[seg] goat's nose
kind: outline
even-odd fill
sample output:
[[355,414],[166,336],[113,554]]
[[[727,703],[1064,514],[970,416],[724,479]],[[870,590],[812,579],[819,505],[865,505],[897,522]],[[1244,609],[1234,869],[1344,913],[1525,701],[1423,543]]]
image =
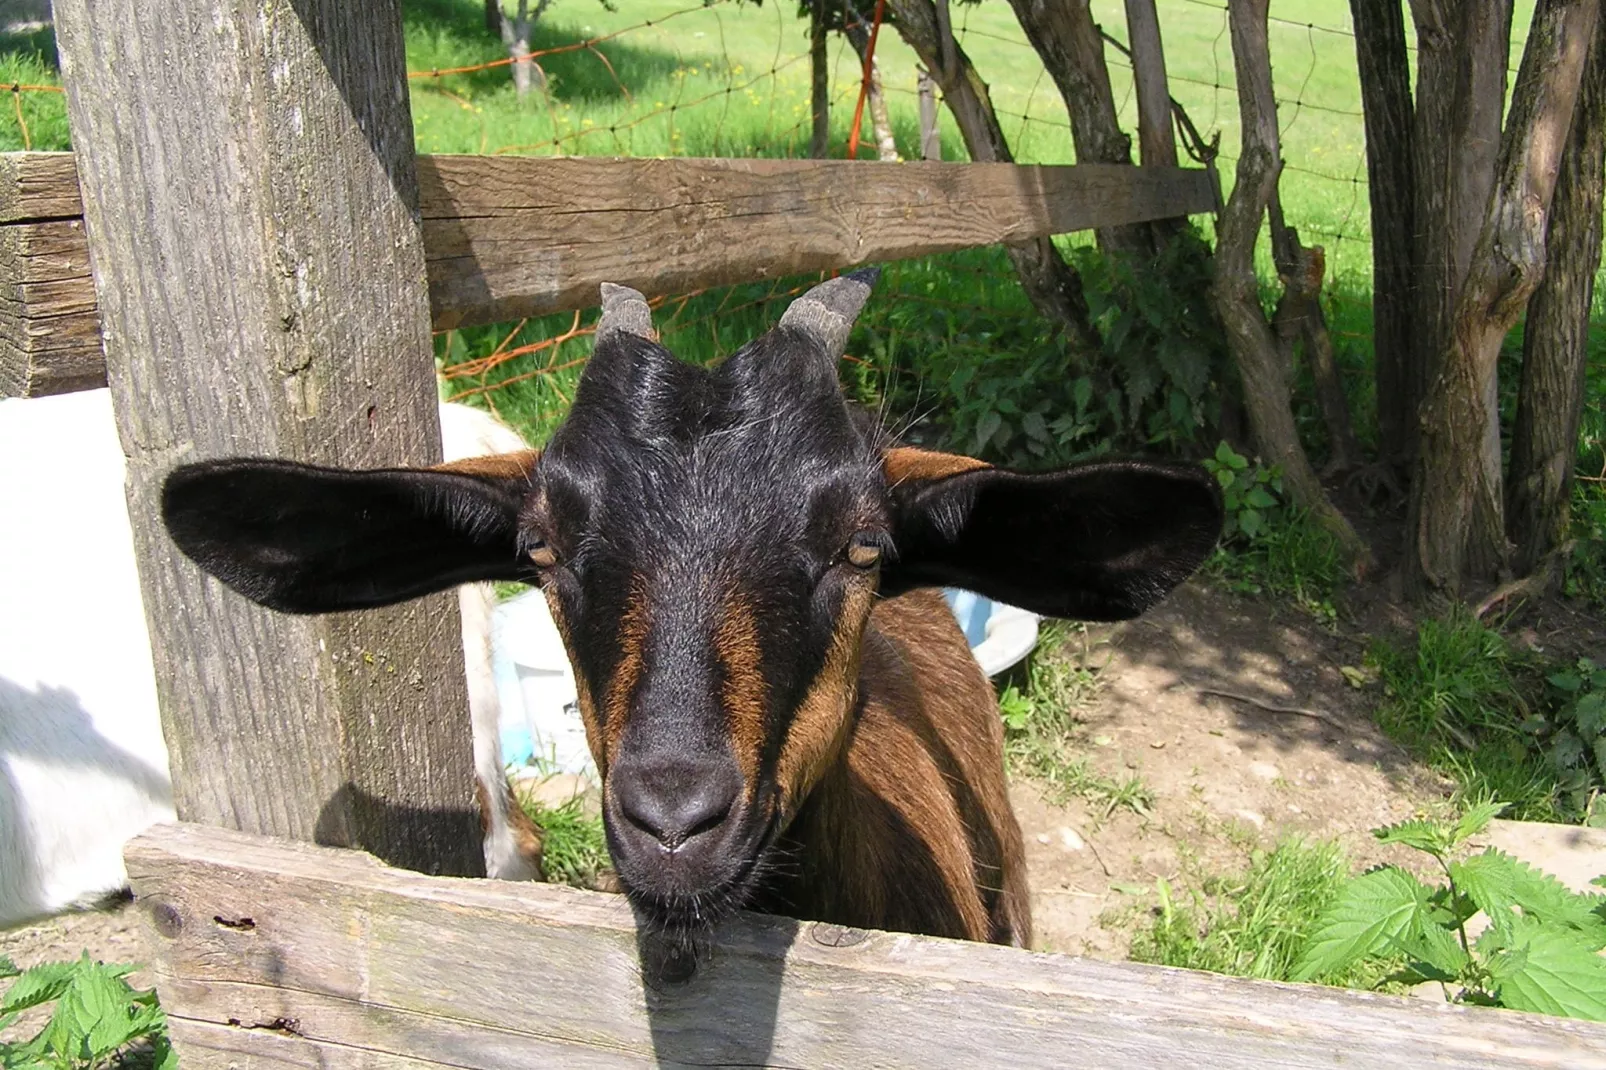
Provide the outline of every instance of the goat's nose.
[[693,839],[721,827],[734,810],[742,784],[741,774],[728,759],[664,758],[617,765],[611,775],[613,795],[621,817],[658,842],[665,850],[675,851]]

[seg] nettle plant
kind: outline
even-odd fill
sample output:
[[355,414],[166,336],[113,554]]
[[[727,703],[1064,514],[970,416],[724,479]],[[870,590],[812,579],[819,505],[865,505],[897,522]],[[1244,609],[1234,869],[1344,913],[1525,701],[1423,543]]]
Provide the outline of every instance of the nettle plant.
[[[1350,881],[1322,917],[1294,968],[1292,980],[1305,980],[1343,970],[1367,956],[1403,956],[1406,966],[1385,980],[1408,983],[1439,982],[1452,1000],[1606,1022],[1606,958],[1597,953],[1606,945],[1606,896],[1577,894],[1552,877],[1492,847],[1463,859],[1451,860],[1467,840],[1482,833],[1505,805],[1490,801],[1473,807],[1458,821],[1412,820],[1373,831],[1382,842],[1407,846],[1430,855],[1445,873],[1445,883],[1428,885],[1403,868],[1387,864]],[[1475,935],[1474,917],[1485,916],[1488,926]]]
[[1572,812],[1584,815],[1588,825],[1606,828],[1606,798],[1601,794],[1606,783],[1606,669],[1587,658],[1580,658],[1573,668],[1551,674],[1547,680],[1562,700],[1553,716],[1532,715],[1520,726],[1540,745],[1557,774],[1557,788]]
[[0,956],[0,979],[13,982],[0,998],[0,1032],[12,1027],[28,1009],[54,1003],[52,1014],[41,1030],[29,1040],[14,1043],[0,1041],[0,1068],[7,1070],[88,1070],[101,1067],[152,1068],[156,1070],[176,1070],[178,1064],[167,1038],[166,1020],[154,991],[133,989],[125,979],[136,967],[92,961],[86,951],[78,960],[46,963],[21,971],[8,959]]
[[1248,458],[1238,453],[1225,441],[1221,441],[1212,457],[1201,462],[1222,487],[1226,517],[1223,532],[1223,542],[1239,536],[1251,541],[1267,533],[1283,504],[1281,474],[1277,468],[1252,464]]

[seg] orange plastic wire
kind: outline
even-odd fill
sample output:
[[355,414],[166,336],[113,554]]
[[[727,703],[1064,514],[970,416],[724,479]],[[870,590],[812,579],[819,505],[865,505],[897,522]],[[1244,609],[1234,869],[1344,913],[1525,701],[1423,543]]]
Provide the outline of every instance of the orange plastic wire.
[[871,84],[874,54],[879,32],[884,16],[885,0],[877,0],[863,66],[862,81],[851,127],[847,155],[848,159],[856,159],[863,113]]
[[31,150],[31,137],[22,109],[20,91],[14,90],[12,94],[16,117],[20,130],[25,150]]
[[484,63],[450,68],[408,72],[408,78],[435,78],[493,69],[540,57],[587,49],[594,50],[594,46],[624,34],[663,23],[685,14],[705,10],[713,4],[700,4],[694,7],[677,10],[657,19],[621,29],[583,41],[502,58]]

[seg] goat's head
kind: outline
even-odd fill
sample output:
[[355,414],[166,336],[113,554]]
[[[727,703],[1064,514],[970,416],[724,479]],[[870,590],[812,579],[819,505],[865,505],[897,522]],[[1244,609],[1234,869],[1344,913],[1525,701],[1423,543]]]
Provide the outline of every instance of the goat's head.
[[606,286],[596,345],[569,416],[545,451],[425,470],[339,471],[257,459],[186,465],[168,479],[162,504],[168,529],[183,552],[236,590],[270,608],[322,613],[391,603],[469,580],[521,579],[541,584],[571,656],[591,749],[604,778],[604,813],[612,858],[636,905],[662,924],[693,927],[740,903],[762,872],[768,849],[844,745],[853,721],[860,644],[875,598],[930,584],[965,587],[1048,615],[1105,620],[1135,616],[1189,574],[1215,543],[1222,515],[1216,486],[1199,468],[1112,462],[1043,475],[1006,472],[967,458],[889,446],[873,423],[843,401],[835,366],[875,275],[865,272],[828,281],[794,302],[774,329],[711,370],[680,362],[655,341],[647,305],[636,291]]

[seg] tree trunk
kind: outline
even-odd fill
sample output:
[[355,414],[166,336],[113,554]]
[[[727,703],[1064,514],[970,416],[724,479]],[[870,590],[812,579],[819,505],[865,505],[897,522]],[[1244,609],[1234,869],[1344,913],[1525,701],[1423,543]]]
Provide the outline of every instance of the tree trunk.
[[528,0],[520,0],[516,15],[510,18],[500,13],[499,27],[502,39],[512,60],[512,76],[518,98],[524,98],[532,87],[546,91],[546,75],[530,56],[530,38],[533,27],[551,0],[539,0],[534,13],[530,12]]
[[1458,595],[1465,576],[1493,580],[1507,565],[1500,465],[1496,364],[1501,344],[1544,274],[1548,209],[1576,103],[1586,54],[1594,35],[1599,0],[1539,0],[1500,147],[1495,178],[1444,349],[1423,407],[1422,435],[1412,492],[1405,569],[1406,588],[1415,596]]
[[1274,316],[1274,328],[1283,351],[1282,363],[1291,368],[1296,347],[1302,346],[1329,438],[1330,452],[1328,472],[1351,472],[1361,465],[1361,452],[1355,437],[1346,397],[1335,362],[1333,348],[1320,301],[1320,289],[1325,273],[1325,255],[1322,246],[1302,247],[1296,230],[1285,223],[1278,193],[1274,190],[1269,207],[1271,242],[1274,262],[1285,291]]
[[484,7],[484,14],[486,27],[489,32],[496,35],[500,35],[502,23],[502,15],[500,0],[485,0]]
[[1252,437],[1262,458],[1282,468],[1284,485],[1292,499],[1336,535],[1361,572],[1370,565],[1370,553],[1346,519],[1331,505],[1300,444],[1290,405],[1288,368],[1261,307],[1253,254],[1262,219],[1276,191],[1280,169],[1278,135],[1266,30],[1269,0],[1229,0],[1229,18],[1240,105],[1243,144],[1232,193],[1218,220],[1215,276],[1211,292],[1240,372]]
[[[1069,114],[1077,163],[1131,164],[1131,140],[1119,127],[1099,28],[1093,21],[1088,0],[1009,0],[1016,17],[1059,90]],[[1096,232],[1099,248],[1146,260],[1156,252],[1146,224],[1100,228]]]
[[[1449,347],[1455,311],[1488,206],[1499,154],[1512,14],[1512,0],[1410,0],[1418,38],[1418,77],[1412,139],[1416,185],[1413,206],[1415,322],[1409,380],[1410,395],[1420,404],[1426,400],[1428,384],[1437,380],[1440,360]],[[1498,437],[1484,458],[1498,480]],[[1410,434],[1420,436],[1422,414],[1419,406]]]
[[[950,34],[941,33],[938,10],[930,0],[888,0],[887,8],[893,16],[892,23],[942,89],[945,103],[955,120],[973,162],[1012,162],[1012,157],[984,83]],[[1068,330],[1073,343],[1085,352],[1096,352],[1103,344],[1091,322],[1079,275],[1063,258],[1049,237],[1006,246],[1026,294],[1041,314]],[[944,55],[951,57],[952,67],[944,66]]]
[[1415,235],[1413,204],[1415,186],[1412,129],[1413,114],[1402,0],[1349,0],[1355,28],[1366,137],[1374,267],[1373,308],[1374,365],[1380,460],[1392,467],[1408,465],[1415,445],[1421,381],[1412,371],[1415,365],[1413,324],[1417,306],[1412,258]]
[[[893,162],[900,160],[894,136],[878,63],[869,56],[870,79],[867,95],[867,106],[879,160]],[[869,49],[870,29],[857,10],[851,4],[845,13],[844,32],[859,59],[861,71],[865,65]]]
[[810,7],[811,102],[812,132],[809,153],[811,158],[821,159],[827,156],[830,128],[829,105],[829,62],[827,45],[826,0],[811,0]]
[[1154,0],[1126,0],[1125,6],[1139,116],[1140,159],[1143,166],[1177,167],[1178,161],[1164,53]]
[[929,73],[923,68],[917,68],[917,89],[920,129],[920,146],[921,158],[930,161],[942,161],[940,134],[938,126],[935,84]]
[[1603,163],[1606,159],[1606,14],[1599,16],[1568,144],[1564,149],[1552,202],[1544,280],[1534,294],[1527,311],[1521,386],[1511,453],[1507,506],[1507,529],[1516,551],[1514,566],[1518,575],[1532,574],[1565,539],[1569,523],[1569,505],[1585,385],[1588,327],[1602,242]]

